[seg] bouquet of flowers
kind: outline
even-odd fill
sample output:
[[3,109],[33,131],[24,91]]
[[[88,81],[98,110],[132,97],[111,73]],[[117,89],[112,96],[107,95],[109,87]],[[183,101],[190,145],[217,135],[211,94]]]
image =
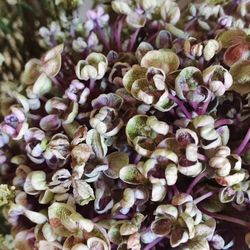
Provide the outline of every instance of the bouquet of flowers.
[[0,20],[1,53],[0,58],[1,75],[0,138],[0,204],[1,208],[0,249],[77,250],[152,250],[179,249],[183,250],[248,249],[250,245],[250,24],[250,0],[229,1],[225,0],[190,1],[156,0],[110,0],[104,1],[56,0],[50,1],[8,0],[0,5],[3,14]]

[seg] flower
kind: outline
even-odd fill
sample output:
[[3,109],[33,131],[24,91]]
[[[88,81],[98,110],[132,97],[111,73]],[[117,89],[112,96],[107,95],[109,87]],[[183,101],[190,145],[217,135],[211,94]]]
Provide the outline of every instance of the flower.
[[108,64],[107,61],[106,57],[103,54],[99,53],[93,52],[84,60],[79,60],[76,66],[76,74],[78,78],[78,79],[87,81],[85,80],[93,79],[97,80],[102,78],[106,72]]
[[44,158],[43,154],[46,148],[47,144],[47,139],[44,132],[43,131],[39,129],[34,127],[35,128],[29,128],[24,135],[25,143],[26,141],[26,146],[25,148],[27,152],[28,157],[34,162],[38,164],[44,162],[45,159]]
[[89,88],[85,87],[85,85],[78,80],[76,79],[74,80],[72,80],[68,89],[65,90],[65,97],[66,97],[75,102],[77,102],[80,104],[85,104],[90,93],[90,92]]
[[93,30],[97,24],[100,28],[101,28],[105,26],[107,23],[109,19],[109,15],[107,14],[105,14],[104,9],[103,7],[99,5],[95,10],[88,10],[87,13],[87,19],[88,19],[86,23],[85,24],[86,29],[89,31]]
[[229,148],[225,146],[220,146],[216,151],[216,152],[215,156],[210,159],[209,164],[211,167],[216,169],[215,172],[215,178],[218,183],[219,184],[223,186],[232,186],[239,183],[244,180],[246,173],[241,168],[241,158],[237,155],[233,154],[230,154],[230,148]]
[[64,34],[61,30],[60,24],[54,21],[52,22],[51,22],[48,28],[46,27],[42,27],[39,29],[39,33],[40,35],[47,44],[49,46],[53,46],[53,43],[56,41],[62,41],[65,35]]
[[5,116],[4,120],[5,121],[0,124],[1,134],[2,132],[2,138],[3,142],[1,143],[5,143],[7,142],[7,138],[5,134],[9,135],[11,137],[16,140],[20,140],[21,139],[28,128],[28,123],[27,123],[24,111],[18,106],[11,106],[10,110],[11,108],[12,113],[6,116]]
[[87,44],[83,38],[81,37],[76,38],[78,39],[73,40],[72,45],[73,49],[77,52],[83,52],[87,46]]

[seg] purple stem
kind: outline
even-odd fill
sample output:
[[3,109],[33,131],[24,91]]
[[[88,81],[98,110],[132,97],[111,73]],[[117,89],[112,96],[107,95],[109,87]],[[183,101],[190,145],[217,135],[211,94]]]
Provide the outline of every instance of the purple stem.
[[118,52],[122,50],[121,41],[121,35],[123,24],[123,18],[122,18],[118,21],[117,30],[115,32],[115,39],[117,47]]
[[185,115],[188,119],[192,119],[192,116],[188,111],[181,100],[180,100],[174,96],[170,94],[168,96],[170,100],[174,101],[180,108]]
[[136,30],[131,36],[129,44],[129,48],[128,51],[132,51],[134,46],[137,39],[138,33],[139,35],[140,28],[136,29]]
[[127,219],[131,218],[127,215],[121,214],[119,214],[113,217],[115,219]]
[[173,190],[175,195],[180,193],[179,192],[179,191],[176,185],[171,186],[173,187]]
[[99,25],[98,22],[95,22],[95,27],[96,25],[95,29],[98,35],[98,36],[102,43],[106,48],[106,49],[110,50],[110,47],[105,37],[105,35],[103,31]]
[[199,207],[199,208],[201,212],[210,216],[216,219],[229,222],[232,223],[240,225],[244,227],[246,227],[250,229],[250,223],[240,219],[225,215],[218,214],[210,212],[205,209],[201,207]]
[[208,160],[207,156],[206,156],[202,154],[198,153],[198,159],[202,161],[207,161]]
[[194,200],[194,204],[197,204],[202,201],[212,196],[217,193],[218,193],[219,190],[216,190],[208,192],[203,195],[199,197]]
[[151,249],[161,241],[164,237],[159,237],[161,238],[158,238],[146,246],[143,250],[150,250]]
[[150,43],[157,37],[158,33],[158,30],[155,34],[151,35],[148,39],[148,43]]
[[98,216],[97,216],[93,218],[92,219],[93,222],[95,223],[103,219],[108,219],[106,215],[100,215]]
[[206,112],[211,99],[211,96],[209,96],[208,99],[209,100],[205,102],[202,107],[201,110],[199,110],[198,114],[201,115],[205,114]]
[[204,172],[195,177],[189,186],[186,193],[189,194],[191,193],[195,185],[207,175],[207,173],[205,170]]
[[142,156],[138,154],[135,158],[134,160],[134,164],[136,164],[141,160]]
[[200,103],[194,102],[189,102],[190,104],[193,108],[195,110],[198,108],[199,104]]
[[90,80],[89,84],[89,88],[91,92],[94,90],[95,84],[95,79],[90,79],[89,82]]
[[237,155],[241,155],[241,154],[244,150],[250,140],[250,128],[249,128],[247,133],[245,137],[238,148],[235,152]]
[[51,77],[53,78],[50,78],[55,86],[59,88],[60,89],[64,88],[63,87],[62,85],[56,77]]
[[[91,220],[94,222],[97,222],[103,219],[112,219],[110,218],[112,217],[105,215],[99,215],[95,217]],[[129,216],[121,214],[119,214],[113,217],[112,218],[113,219],[123,220],[131,218]]]
[[218,119],[220,120],[216,120],[214,127],[216,128],[224,125],[230,125],[234,123],[233,120],[229,119]]

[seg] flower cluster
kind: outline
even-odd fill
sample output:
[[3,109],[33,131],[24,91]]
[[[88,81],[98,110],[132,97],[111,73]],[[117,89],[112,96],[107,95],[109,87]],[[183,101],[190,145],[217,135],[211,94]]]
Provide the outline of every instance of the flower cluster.
[[[27,52],[28,58],[21,73],[23,61],[5,60],[3,65],[7,66],[1,83],[0,128],[0,203],[2,215],[11,227],[11,236],[0,228],[0,248],[24,250],[38,249],[93,250],[130,249],[134,250],[187,249],[242,249],[250,245],[250,176],[250,48],[249,29],[250,1],[206,1],[187,4],[188,1],[128,0],[97,1],[93,7],[83,13],[87,3],[77,0],[72,1],[56,0],[52,11],[48,2],[52,17],[44,23],[39,21],[34,31],[36,38],[33,42],[41,49],[47,49],[44,53],[37,52],[39,58],[33,58],[32,50]],[[8,35],[10,47],[18,52],[15,36]],[[8,1],[9,6],[22,5],[26,1]],[[16,67],[12,73],[10,69],[14,63]],[[0,37],[2,23],[0,19]]]

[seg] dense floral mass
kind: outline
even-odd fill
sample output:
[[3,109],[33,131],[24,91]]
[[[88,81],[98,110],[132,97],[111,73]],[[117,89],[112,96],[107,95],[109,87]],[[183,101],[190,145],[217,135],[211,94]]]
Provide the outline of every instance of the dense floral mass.
[[[98,1],[90,8],[85,1],[55,0],[53,6],[46,9],[45,1],[40,1],[39,9],[45,8],[48,17],[40,15],[32,28],[35,35],[27,46],[27,33],[22,32],[28,20],[19,16],[11,23],[5,18],[0,19],[0,36],[6,39],[0,57],[1,72],[0,141],[0,192],[1,220],[5,228],[0,227],[0,249],[103,250],[140,250],[183,249],[187,250],[246,249],[250,246],[250,28],[250,4],[249,0],[225,1],[191,1],[153,0],[124,0]],[[5,11],[22,10],[32,12],[29,1],[7,0]]]

